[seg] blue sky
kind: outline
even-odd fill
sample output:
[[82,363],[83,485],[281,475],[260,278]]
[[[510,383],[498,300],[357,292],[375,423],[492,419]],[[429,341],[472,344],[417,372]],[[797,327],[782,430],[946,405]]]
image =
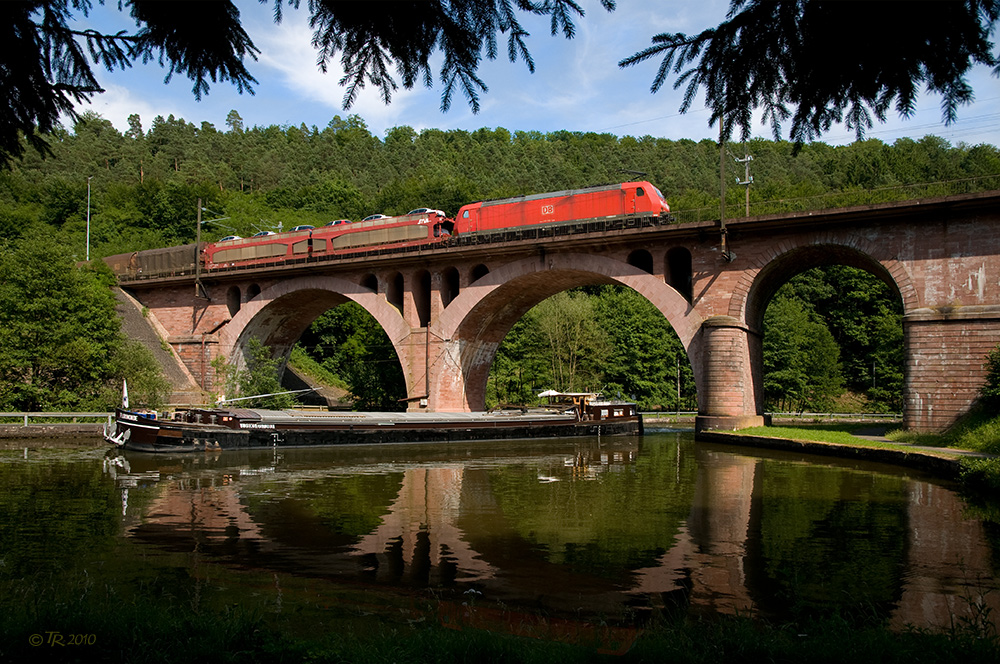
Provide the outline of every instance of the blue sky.
[[[327,75],[318,70],[305,8],[287,8],[281,25],[273,24],[271,5],[251,0],[237,0],[244,27],[262,53],[247,66],[258,81],[254,95],[240,94],[228,83],[216,83],[200,102],[194,99],[190,80],[177,76],[164,85],[165,70],[156,65],[137,65],[125,71],[96,70],[105,92],[78,109],[95,111],[126,131],[128,115],[138,113],[146,130],[156,115],[181,117],[197,125],[206,120],[224,131],[228,111],[236,109],[247,126],[294,125],[325,127],[335,115],[359,114],[373,134],[382,138],[391,127],[408,125],[419,131],[426,128],[474,130],[483,127],[546,132],[562,130],[697,140],[717,137],[717,129],[708,125],[709,112],[703,108],[701,95],[687,114],[678,114],[682,93],[666,86],[654,95],[648,90],[658,65],[656,60],[624,70],[616,62],[649,45],[652,36],[661,32],[696,33],[721,22],[729,6],[728,0],[653,2],[638,0],[618,0],[616,12],[607,13],[596,0],[579,0],[587,15],[577,21],[577,36],[572,40],[550,35],[547,19],[521,18],[531,35],[528,42],[537,68],[531,75],[523,62],[509,63],[504,51],[496,61],[485,60],[479,71],[490,90],[481,96],[481,113],[473,115],[464,97],[457,93],[448,112],[440,112],[440,86],[397,91],[390,106],[383,105],[375,89],[366,88],[350,111],[342,108],[339,61],[331,62]],[[867,136],[890,143],[901,137],[939,136],[953,143],[1000,145],[1000,79],[991,76],[988,68],[978,67],[969,78],[978,97],[974,104],[960,108],[958,122],[946,128],[941,120],[940,97],[926,95],[919,100],[915,116],[904,120],[891,113],[888,123],[874,126]],[[134,22],[117,8],[116,0],[106,0],[107,6],[97,5],[82,25],[103,30],[134,30]],[[820,140],[834,145],[853,142],[853,133],[836,126]],[[771,138],[770,127],[758,126],[755,135]]]

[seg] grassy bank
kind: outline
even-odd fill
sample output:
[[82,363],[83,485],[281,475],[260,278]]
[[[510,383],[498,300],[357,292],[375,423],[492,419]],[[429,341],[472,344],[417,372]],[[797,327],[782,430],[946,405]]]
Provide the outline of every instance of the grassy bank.
[[[723,662],[841,662],[853,664],[963,661],[967,664],[1000,661],[1000,641],[990,620],[960,623],[942,634],[913,630],[898,632],[837,615],[803,623],[775,625],[735,615],[696,621],[665,615],[653,616],[624,643],[588,643],[587,635],[604,628],[598,619],[574,633],[554,629],[540,638],[519,637],[524,615],[509,612],[517,621],[498,621],[496,630],[468,626],[481,607],[461,606],[466,624],[442,621],[441,605],[429,596],[406,607],[363,612],[345,602],[300,612],[289,607],[280,613],[236,605],[206,607],[203,601],[173,592],[149,593],[138,598],[109,585],[98,588],[83,582],[44,589],[26,587],[23,582],[5,582],[0,606],[6,617],[0,624],[0,661],[21,662],[52,655],[64,662],[136,662],[149,663],[189,661],[294,663],[309,662],[498,662],[552,663],[569,662],[672,662],[696,664]],[[505,613],[493,608],[494,616]]]
[[1000,455],[1000,416],[979,411],[968,414],[947,432],[940,434],[923,434],[901,431],[890,432],[887,437],[896,442],[945,447]]
[[1000,416],[979,410],[969,414],[948,431],[940,435],[928,434],[917,434],[899,431],[890,433],[887,437],[896,442],[924,445],[932,445],[977,452],[998,456],[994,458],[966,458],[962,460],[962,480],[967,484],[974,487],[994,491],[1000,491]]
[[739,434],[744,435],[801,440],[883,449],[900,448],[901,446],[888,441],[882,441],[864,434],[873,430],[872,424],[846,423],[826,423],[824,424],[801,424],[796,426],[778,425],[744,428],[739,430]]
[[[899,430],[885,432],[884,440],[865,435],[873,430],[871,424],[818,424],[814,425],[754,427],[740,430],[741,435],[799,440],[878,449],[898,450],[902,453],[913,454],[915,447],[936,448],[940,451],[923,451],[927,454],[956,457],[961,466],[960,477],[965,484],[971,487],[993,491],[1000,490],[1000,417],[980,411],[970,414],[946,432],[940,434],[916,433]],[[988,455],[998,455],[997,458],[958,456],[962,452],[976,452]],[[955,454],[949,454],[949,450],[955,450]]]

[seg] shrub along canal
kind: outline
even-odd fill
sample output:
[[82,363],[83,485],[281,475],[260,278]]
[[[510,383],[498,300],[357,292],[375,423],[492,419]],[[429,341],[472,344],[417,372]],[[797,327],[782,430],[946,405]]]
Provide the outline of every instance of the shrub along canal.
[[[958,622],[995,630],[1000,608],[997,505],[962,497],[955,485],[917,471],[883,464],[695,442],[689,431],[658,431],[643,437],[203,453],[173,456],[126,454],[101,448],[78,451],[32,450],[0,453],[0,580],[9,603],[30,588],[72,593],[106,592],[127,607],[139,597],[192,611],[214,611],[236,606],[294,625],[300,633],[328,629],[331,611],[524,633],[545,638],[571,639],[628,645],[630,631],[663,613],[699,616],[740,613],[784,623],[837,614],[869,624],[946,630]],[[40,634],[67,626],[35,625]]]

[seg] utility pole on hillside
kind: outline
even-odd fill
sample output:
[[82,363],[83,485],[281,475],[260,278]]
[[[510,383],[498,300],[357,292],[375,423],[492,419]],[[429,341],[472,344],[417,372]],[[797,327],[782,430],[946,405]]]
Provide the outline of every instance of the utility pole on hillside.
[[746,216],[750,217],[750,185],[753,181],[753,177],[749,171],[749,163],[754,158],[746,152],[746,148],[744,144],[744,158],[740,159],[733,156],[734,161],[738,163],[743,163],[745,167],[744,179],[741,181],[738,175],[736,178],[737,185],[746,187]]
[[724,117],[720,114],[719,120],[720,168],[720,234],[721,254],[723,259],[727,262],[732,262],[735,258],[735,254],[729,251],[726,223],[726,197],[725,174],[725,159],[726,153],[724,127]]
[[86,229],[86,261],[89,261],[90,224],[91,220],[91,180],[93,176],[87,176],[87,206]]
[[197,200],[196,233],[196,241],[194,250],[195,272],[195,298],[205,299],[209,299],[207,292],[200,280],[201,268],[201,238],[202,216],[202,200],[199,196]]

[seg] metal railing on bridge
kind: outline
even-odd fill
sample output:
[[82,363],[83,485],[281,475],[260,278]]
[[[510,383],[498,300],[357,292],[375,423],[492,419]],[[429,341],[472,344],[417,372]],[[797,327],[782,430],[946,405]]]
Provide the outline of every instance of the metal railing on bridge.
[[[827,412],[769,412],[765,414],[774,420],[807,422],[880,423],[893,423],[902,422],[902,413],[849,413]],[[645,418],[656,420],[693,421],[698,415],[698,411],[642,411],[641,415]]]
[[902,421],[902,413],[847,413],[825,412],[771,412],[766,414],[771,416],[773,420],[816,421],[870,422],[878,422],[889,423]]

